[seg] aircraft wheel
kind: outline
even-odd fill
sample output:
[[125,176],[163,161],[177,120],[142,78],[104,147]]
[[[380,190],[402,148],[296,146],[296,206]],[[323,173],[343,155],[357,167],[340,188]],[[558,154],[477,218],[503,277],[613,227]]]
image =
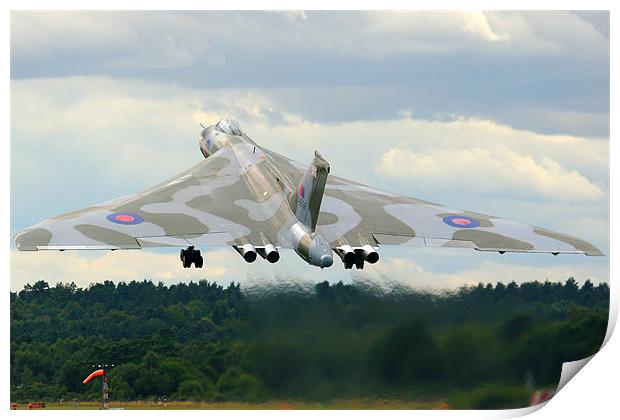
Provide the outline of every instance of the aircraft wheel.
[[193,263],[197,269],[203,267],[203,259],[201,255],[200,250],[195,249],[194,246],[189,246],[188,248],[180,251],[180,257],[182,264],[184,268],[190,268]]
[[180,251],[180,260],[181,258],[183,268],[188,268],[191,266],[192,260],[190,250],[186,249],[184,249]]

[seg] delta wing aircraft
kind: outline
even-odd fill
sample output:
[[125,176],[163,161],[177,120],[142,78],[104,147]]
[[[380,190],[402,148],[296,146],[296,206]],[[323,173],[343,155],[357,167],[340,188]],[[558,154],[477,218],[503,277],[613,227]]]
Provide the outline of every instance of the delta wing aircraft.
[[463,210],[382,191],[332,175],[329,163],[317,152],[308,167],[258,145],[244,133],[236,120],[224,119],[202,131],[199,143],[204,160],[178,175],[145,191],[48,219],[18,234],[14,240],[19,251],[56,250],[110,250],[158,247],[180,247],[183,267],[203,267],[203,260],[198,247],[231,246],[250,264],[259,256],[274,264],[280,259],[278,249],[292,249],[310,265],[323,268],[332,266],[334,253],[341,259],[345,267],[362,269],[365,262],[373,264],[379,260],[378,248],[382,245],[473,248],[480,251],[513,252],[574,253],[603,256],[600,250],[585,241],[566,235],[485,214]]

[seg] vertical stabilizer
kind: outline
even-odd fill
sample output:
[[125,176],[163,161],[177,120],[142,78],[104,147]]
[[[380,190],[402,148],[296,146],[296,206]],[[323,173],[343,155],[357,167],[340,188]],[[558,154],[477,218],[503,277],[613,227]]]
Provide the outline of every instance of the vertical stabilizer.
[[330,164],[315,151],[315,156],[313,161],[299,183],[297,190],[291,201],[292,207],[298,220],[314,231],[317,223],[326,182],[330,169]]

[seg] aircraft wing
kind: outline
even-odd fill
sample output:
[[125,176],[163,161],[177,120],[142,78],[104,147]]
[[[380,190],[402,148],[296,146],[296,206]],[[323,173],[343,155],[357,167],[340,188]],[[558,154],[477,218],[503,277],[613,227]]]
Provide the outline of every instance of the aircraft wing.
[[[591,255],[604,255],[598,248],[582,240],[566,235],[489,215],[463,210],[378,190],[365,185],[330,175],[327,181],[318,222],[318,229],[333,248],[347,244],[353,247],[367,245],[395,245],[441,247],[462,247],[485,251],[512,252],[573,253]],[[304,166],[271,151],[265,151],[295,183],[301,177]]]
[[277,228],[263,221],[277,212],[280,206],[287,205],[286,198],[274,181],[261,175],[260,157],[251,150],[251,145],[237,144],[222,149],[207,159],[176,176],[148,190],[46,220],[22,232],[14,238],[18,250],[31,251],[50,249],[62,250],[73,249],[135,249],[166,246],[185,247],[189,246],[234,245],[237,238],[246,238],[251,243],[260,244],[264,238],[273,238],[273,243],[277,246]]
[[[14,240],[19,250],[30,251],[46,249],[137,249],[147,247],[170,246],[184,247],[239,244],[240,239],[253,244],[270,243],[282,247],[291,247],[290,240],[285,237],[283,222],[290,210],[286,195],[270,170],[266,169],[264,160],[270,161],[277,169],[278,177],[288,177],[288,184],[297,185],[307,167],[264,148],[256,149],[252,144],[241,143],[222,148],[209,158],[165,182],[145,191],[49,219],[18,234]],[[478,250],[508,252],[584,253],[588,255],[603,255],[601,251],[585,241],[569,236],[488,215],[462,210],[382,191],[329,174],[322,202],[317,228],[332,247],[374,245],[394,245],[473,248]]]

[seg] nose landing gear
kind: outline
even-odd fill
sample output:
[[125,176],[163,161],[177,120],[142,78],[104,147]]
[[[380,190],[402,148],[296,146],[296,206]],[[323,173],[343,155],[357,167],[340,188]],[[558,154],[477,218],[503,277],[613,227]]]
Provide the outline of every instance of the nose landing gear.
[[190,268],[193,263],[196,268],[203,268],[203,258],[201,254],[200,250],[195,249],[194,246],[190,246],[186,249],[182,249],[180,253],[180,257],[182,264],[184,268]]

